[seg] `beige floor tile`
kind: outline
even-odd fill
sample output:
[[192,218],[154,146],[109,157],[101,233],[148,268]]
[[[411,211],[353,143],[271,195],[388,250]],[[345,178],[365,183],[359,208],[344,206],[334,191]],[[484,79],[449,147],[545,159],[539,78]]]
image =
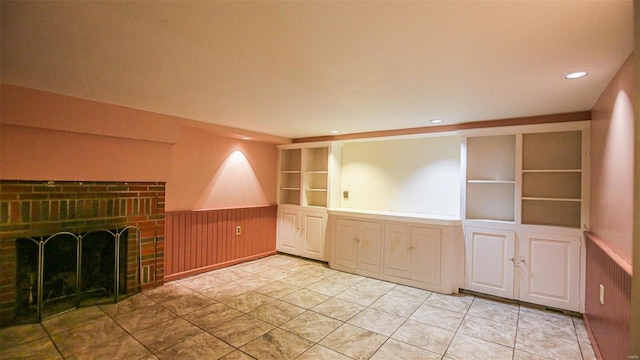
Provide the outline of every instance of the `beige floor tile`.
[[274,326],[248,315],[244,315],[226,322],[209,331],[213,335],[230,344],[235,347],[240,347],[248,343],[270,331],[274,328]]
[[300,287],[306,287],[319,281],[323,280],[326,276],[317,275],[313,276],[302,272],[297,272],[296,274],[292,275],[281,280],[281,281],[286,283],[292,285]]
[[380,334],[389,337],[406,321],[406,318],[402,317],[378,310],[370,308],[367,308],[349,320],[348,323]]
[[220,269],[208,273],[208,275],[212,276],[224,281],[229,282],[234,282],[244,278],[246,278],[254,275],[253,273],[239,269],[235,267],[230,267],[226,268]]
[[528,330],[545,333],[553,336],[566,338],[572,340],[577,340],[577,337],[573,321],[570,316],[561,316],[542,313],[524,311],[519,313],[518,330]]
[[0,349],[0,358],[5,359],[19,360],[24,359],[53,360],[64,359],[57,350],[52,341],[48,338],[41,338],[31,342],[25,343],[6,349],[4,348]]
[[581,350],[582,356],[584,360],[596,360],[597,358],[594,351],[592,346],[589,342],[585,342],[579,341],[579,345]]
[[377,293],[351,287],[335,296],[334,298],[348,301],[365,307],[369,306],[379,299],[383,294],[379,294]]
[[270,359],[287,360],[294,359],[312,346],[314,343],[301,337],[283,330],[277,328],[252,341],[240,349],[257,359]]
[[0,328],[0,349],[7,349],[18,345],[24,343],[30,342],[38,339],[47,338],[48,336],[41,324],[28,324],[26,325],[19,325],[10,327]]
[[197,310],[216,302],[210,298],[200,294],[195,294],[186,296],[173,300],[166,302],[160,304],[169,310],[174,313],[181,316]]
[[430,305],[448,310],[464,313],[466,313],[469,308],[474,300],[474,296],[466,295],[462,294],[452,295],[445,295],[437,293],[433,293],[425,300],[424,304]]
[[111,340],[127,335],[127,333],[115,322],[109,318],[100,320],[63,332],[56,333],[52,335],[52,339],[63,356],[67,356],[95,346],[101,345]]
[[241,279],[230,283],[231,284],[235,284],[240,286],[245,287],[253,291],[254,290],[263,286],[268,285],[276,281],[276,280],[267,277],[261,276],[256,274],[252,276]]
[[340,353],[355,359],[369,359],[387,339],[387,337],[349,324],[344,324],[322,340],[319,344]]
[[177,318],[140,331],[132,334],[138,341],[153,352],[155,352],[167,348],[190,338],[203,332],[201,329],[193,325],[187,321],[181,318]]
[[446,356],[452,359],[461,360],[484,360],[488,359],[497,360],[511,360],[513,356],[513,348],[511,348],[486,341],[466,336],[461,334],[457,334],[451,343],[446,353]]
[[136,332],[176,318],[178,317],[174,313],[159,305],[152,306],[140,309],[114,317],[114,320],[121,326],[130,333]]
[[256,292],[250,291],[230,299],[226,299],[221,301],[225,304],[242,312],[246,313],[274,301],[274,299],[265,295],[260,294]]
[[417,309],[410,318],[412,320],[431,325],[456,332],[464,317],[463,313],[452,311],[429,305],[424,304]]
[[582,359],[582,357],[577,339],[571,340],[564,337],[556,336],[534,330],[522,329],[519,326],[516,339],[516,349],[555,359],[573,360],[574,359]]
[[513,348],[515,345],[516,329],[516,325],[503,322],[498,322],[478,317],[467,315],[458,330],[458,333],[506,346]]
[[306,309],[309,309],[329,299],[329,296],[306,289],[302,289],[281,298],[281,300]]
[[330,333],[343,324],[343,322],[337,320],[311,311],[308,311],[292,319],[281,326],[281,328],[311,341],[318,342]]
[[513,360],[554,360],[547,357],[545,357],[527,352],[516,349],[515,348],[514,353]]
[[454,332],[426,324],[411,320],[407,320],[392,336],[393,339],[439,354],[444,355],[455,334]]
[[150,351],[129,335],[111,340],[103,344],[97,345],[67,357],[70,360],[112,359],[139,359],[143,357],[152,355]]
[[394,288],[396,284],[389,282],[370,278],[366,278],[354,285],[352,288],[364,291],[369,293],[374,294],[381,296]]
[[277,267],[264,272],[261,272],[260,275],[267,278],[278,281],[290,276],[294,275],[296,272],[285,267]]
[[102,310],[95,306],[83,308],[65,313],[46,320],[42,322],[42,326],[51,334],[67,331],[76,327],[83,326],[94,321],[107,319],[108,317]]
[[353,317],[365,308],[365,307],[348,301],[335,298],[331,298],[313,307],[311,310],[338,320],[342,321],[346,321]]
[[320,345],[316,344],[301,355],[295,360],[350,360],[351,358],[332,350]]
[[114,304],[110,304],[100,305],[99,308],[103,310],[107,314],[112,317],[115,317],[119,315],[126,314],[145,307],[156,305],[156,302],[155,302],[143,294],[139,293]]
[[392,339],[388,339],[382,346],[371,358],[371,360],[407,359],[434,360],[440,360],[442,356],[432,352]]
[[308,286],[307,289],[329,296],[334,296],[350,287],[343,283],[338,280],[333,280],[331,276]]
[[407,286],[401,285],[397,285],[392,289],[387,292],[386,295],[392,296],[413,301],[424,302],[432,293],[432,292],[425,290]]
[[491,320],[496,322],[507,323],[514,326],[517,325],[519,313],[517,305],[507,304],[476,298],[467,311],[467,315]]
[[251,290],[250,288],[242,286],[236,283],[226,283],[219,286],[212,287],[201,291],[201,294],[211,298],[217,301],[222,301],[233,298],[247,292]]
[[142,294],[148,297],[154,301],[158,303],[163,303],[181,298],[181,297],[193,295],[196,293],[193,290],[186,287],[177,282],[173,282],[165,283],[164,285],[151,289],[143,291]]
[[337,272],[328,278],[327,278],[337,283],[345,285],[350,287],[355,285],[360,282],[366,278],[362,276],[348,273],[344,272]]
[[257,308],[247,314],[278,327],[283,324],[306,311],[305,309],[279,300],[275,300],[267,305]]
[[278,281],[271,283],[258,288],[254,289],[254,291],[273,298],[278,299],[290,294],[302,288],[292,285],[288,284]]
[[191,277],[184,279],[178,281],[178,283],[188,288],[199,292],[212,287],[222,285],[227,282],[209,273],[205,273],[197,276]]
[[266,257],[260,260],[264,263],[271,266],[277,267],[281,267],[289,264],[296,261],[298,258],[291,256],[283,254],[279,254],[267,257]]
[[220,359],[224,360],[256,360],[253,357],[239,350],[236,350]]
[[399,316],[406,318],[410,317],[416,310],[421,305],[421,301],[409,299],[405,299],[400,297],[393,296],[387,293],[374,302],[370,307],[379,310],[393,314]]
[[212,335],[208,333],[201,333],[183,341],[178,343],[157,353],[158,357],[161,359],[208,359],[213,360],[218,359],[230,353],[236,349]]
[[207,330],[213,329],[215,327],[228,321],[243,315],[243,313],[224,304],[220,303],[216,303],[191,313],[184,316],[184,319],[195,325]]

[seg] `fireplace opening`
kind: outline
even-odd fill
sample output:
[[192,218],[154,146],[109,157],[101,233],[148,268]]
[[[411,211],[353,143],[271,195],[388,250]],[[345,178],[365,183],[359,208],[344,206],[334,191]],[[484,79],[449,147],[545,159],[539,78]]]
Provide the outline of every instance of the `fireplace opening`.
[[35,238],[16,238],[17,271],[16,282],[16,319],[20,322],[40,321],[55,315],[84,306],[115,302],[140,290],[139,273],[139,229],[132,227],[122,229],[93,231],[86,233],[60,232],[52,235]]

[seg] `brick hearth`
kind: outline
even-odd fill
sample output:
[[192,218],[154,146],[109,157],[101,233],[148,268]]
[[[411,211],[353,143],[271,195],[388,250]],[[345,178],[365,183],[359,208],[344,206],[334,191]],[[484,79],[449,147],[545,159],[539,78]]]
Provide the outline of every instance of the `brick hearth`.
[[143,282],[142,287],[147,288],[163,284],[164,270],[165,183],[156,182],[90,182],[48,181],[16,181],[2,180],[0,184],[0,317],[1,327],[15,323],[16,289],[16,238],[45,236],[61,231],[80,233],[102,229],[111,229],[135,226],[140,229],[142,249],[142,266],[156,276],[148,276],[148,282]]

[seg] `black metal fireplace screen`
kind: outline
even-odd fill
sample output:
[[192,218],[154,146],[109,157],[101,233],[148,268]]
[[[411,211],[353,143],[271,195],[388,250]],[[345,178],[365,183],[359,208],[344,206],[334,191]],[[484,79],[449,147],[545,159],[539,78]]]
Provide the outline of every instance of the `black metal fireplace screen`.
[[101,230],[77,234],[69,232],[59,232],[50,236],[35,238],[21,238],[16,240],[17,265],[16,282],[17,290],[16,313],[18,322],[40,322],[47,318],[84,306],[116,302],[140,291],[142,266],[141,249],[141,233],[137,227],[129,226],[121,229],[111,230]]

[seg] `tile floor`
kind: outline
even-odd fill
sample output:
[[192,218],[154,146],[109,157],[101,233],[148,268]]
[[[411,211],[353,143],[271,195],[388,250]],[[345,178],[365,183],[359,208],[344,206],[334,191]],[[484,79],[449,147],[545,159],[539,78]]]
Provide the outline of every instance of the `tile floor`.
[[143,292],[116,304],[88,307],[46,320],[41,324],[25,325],[0,329],[0,359],[249,359],[497,359],[595,359],[581,318],[493,301],[468,295],[449,296],[331,270],[325,264],[284,255],[274,256],[168,283],[161,287]]

